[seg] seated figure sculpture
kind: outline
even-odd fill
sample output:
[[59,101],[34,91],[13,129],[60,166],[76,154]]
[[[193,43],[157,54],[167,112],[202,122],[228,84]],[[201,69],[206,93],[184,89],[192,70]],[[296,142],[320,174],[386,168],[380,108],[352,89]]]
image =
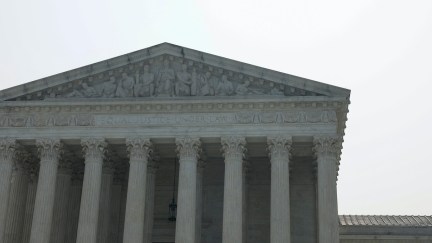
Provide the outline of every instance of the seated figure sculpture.
[[146,97],[153,96],[154,94],[155,87],[154,83],[155,79],[155,75],[154,74],[150,72],[150,68],[149,65],[144,65],[143,70],[143,74],[142,72],[141,76],[137,70],[136,77],[136,82],[134,88],[134,96],[137,97]]
[[183,63],[181,71],[177,72],[177,80],[175,84],[175,94],[178,96],[190,96],[191,94],[192,77],[191,76],[187,71],[187,65]]
[[218,85],[216,89],[216,93],[217,95],[226,96],[232,95],[234,91],[234,88],[232,82],[228,80],[227,76],[226,75],[222,75],[221,80]]
[[124,98],[127,97],[133,97],[134,93],[133,90],[135,83],[134,79],[128,76],[127,73],[123,72],[122,75],[122,77],[117,87],[116,94],[115,96]]

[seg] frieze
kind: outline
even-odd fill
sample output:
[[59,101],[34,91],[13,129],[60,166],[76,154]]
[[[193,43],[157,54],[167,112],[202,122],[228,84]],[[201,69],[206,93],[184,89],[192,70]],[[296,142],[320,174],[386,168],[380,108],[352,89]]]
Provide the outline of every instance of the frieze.
[[37,114],[23,115],[5,115],[0,117],[0,127],[43,127],[80,126],[94,126],[94,118],[92,115],[84,114],[63,114],[59,113],[54,115]]
[[333,123],[337,122],[337,116],[335,111],[331,110],[326,111],[292,111],[270,112],[249,112],[227,113],[206,113],[184,114],[119,114],[115,115],[107,114],[64,114],[46,115],[40,114],[20,115],[2,116],[0,119],[0,127],[52,127],[75,126],[129,126],[152,125],[156,126],[165,125],[179,125],[220,124],[275,124],[298,123]]
[[213,96],[238,96],[261,95],[284,96],[321,96],[321,94],[289,86],[265,79],[236,72],[183,58],[166,55],[156,57],[130,64],[77,80],[73,80],[65,84],[43,90],[13,99],[14,100],[42,100],[52,98],[129,98],[152,97]]

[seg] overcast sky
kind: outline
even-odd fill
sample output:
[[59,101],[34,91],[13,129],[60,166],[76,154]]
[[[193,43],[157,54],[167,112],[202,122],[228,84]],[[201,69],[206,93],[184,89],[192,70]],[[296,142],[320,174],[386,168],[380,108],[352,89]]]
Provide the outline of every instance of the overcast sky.
[[117,1],[111,0],[95,1],[83,0],[65,1],[55,0],[21,1],[0,0],[0,90],[164,42],[168,42],[244,62],[350,89],[352,93],[338,184],[339,214],[432,214],[432,100],[432,0],[398,1],[394,0],[322,1],[305,0],[297,1],[239,1],[229,0],[207,1]]

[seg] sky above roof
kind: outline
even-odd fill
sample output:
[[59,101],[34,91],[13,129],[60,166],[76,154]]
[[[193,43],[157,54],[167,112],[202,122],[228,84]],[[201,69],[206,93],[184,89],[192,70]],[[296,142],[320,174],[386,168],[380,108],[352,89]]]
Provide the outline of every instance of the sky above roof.
[[338,183],[339,214],[432,214],[432,158],[429,152],[432,134],[432,103],[429,99],[432,79],[432,0],[399,1],[395,0],[329,1],[308,0],[298,1],[228,1],[224,0],[214,1],[116,1],[112,0],[96,1],[81,0],[71,1],[42,0],[38,1],[3,1],[0,10],[0,89],[4,89],[157,44],[167,42],[294,75],[346,88],[351,89],[351,100]]

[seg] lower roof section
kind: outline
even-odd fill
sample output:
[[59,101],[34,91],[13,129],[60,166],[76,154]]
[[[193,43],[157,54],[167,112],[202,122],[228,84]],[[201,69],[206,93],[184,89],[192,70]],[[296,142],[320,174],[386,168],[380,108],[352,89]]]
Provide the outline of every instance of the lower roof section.
[[375,240],[432,240],[432,216],[400,216],[378,215],[340,215],[339,218],[341,240]]

